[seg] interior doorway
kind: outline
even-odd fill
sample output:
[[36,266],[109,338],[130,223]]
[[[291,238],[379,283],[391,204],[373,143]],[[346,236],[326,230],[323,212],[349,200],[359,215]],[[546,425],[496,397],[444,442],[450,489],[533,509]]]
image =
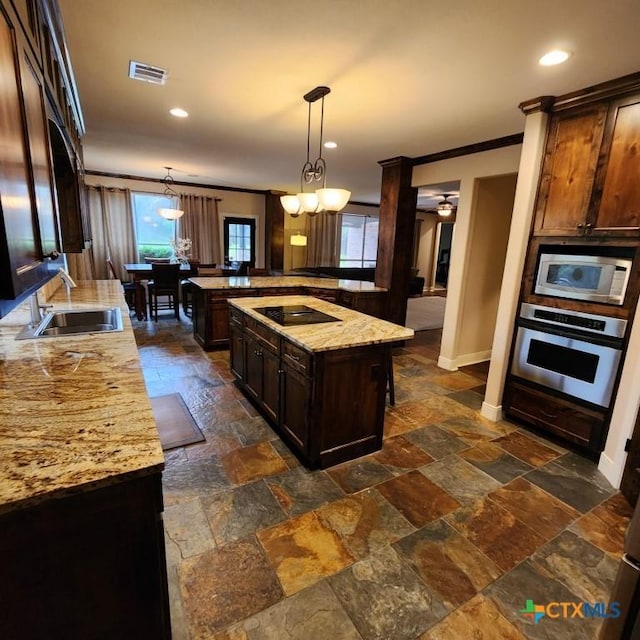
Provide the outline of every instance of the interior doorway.
[[437,235],[438,239],[438,247],[436,253],[436,258],[434,266],[435,272],[434,277],[435,289],[442,289],[446,290],[447,286],[451,253],[451,249],[453,236],[454,222],[439,222]]

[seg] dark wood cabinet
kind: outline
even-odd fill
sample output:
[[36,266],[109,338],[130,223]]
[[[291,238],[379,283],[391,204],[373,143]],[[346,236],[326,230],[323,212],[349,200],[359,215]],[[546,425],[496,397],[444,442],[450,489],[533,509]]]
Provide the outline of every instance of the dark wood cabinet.
[[599,411],[583,407],[569,400],[553,396],[548,393],[517,382],[508,378],[505,388],[503,407],[505,413],[537,428],[543,430],[598,454],[603,449],[605,434],[606,410]]
[[[310,352],[291,342],[286,336],[241,311],[234,309],[232,316],[232,336],[231,365],[241,387],[246,394],[270,421],[305,465],[311,468],[324,468],[381,449],[385,406],[387,368],[391,347],[387,344],[375,344],[328,351]],[[243,372],[239,372],[236,363],[240,347],[245,352]],[[243,315],[241,323],[236,322],[237,314]]]
[[309,431],[309,413],[311,390],[311,382],[300,370],[300,368],[283,358],[282,368],[281,407],[281,427],[298,449],[306,455],[308,454]]
[[592,205],[591,235],[624,236],[640,236],[640,148],[640,95],[614,101],[610,106],[605,131],[605,136],[599,163]]
[[310,295],[372,316],[385,319],[386,291],[368,291],[364,292],[340,290],[320,287],[305,286],[270,286],[253,289],[241,288],[213,289],[204,289],[194,286],[194,311],[193,320],[195,340],[205,349],[210,349],[228,346],[230,341],[230,322],[228,299],[236,297],[261,296]]
[[534,234],[544,236],[640,237],[640,183],[636,178],[640,173],[640,96],[636,94],[614,100],[610,100],[555,113],[551,116],[535,212]]
[[0,548],[7,550],[0,569],[0,595],[3,605],[0,614],[0,638],[91,638],[97,640],[112,640],[116,638],[148,638],[167,639],[171,637],[162,512],[161,476],[158,472],[147,476],[121,480],[109,486],[66,497],[52,498],[29,508],[20,509],[0,516]]
[[596,105],[576,112],[563,112],[552,117],[549,128],[537,202],[535,222],[535,232],[540,235],[565,235],[574,236],[584,232],[587,218],[607,110],[607,105]]
[[[0,299],[13,299],[40,283],[47,275],[46,265],[41,261],[40,236],[33,200],[28,147],[19,78],[21,50],[16,33],[0,6],[0,76],[3,80],[0,86],[0,204],[1,208],[0,249],[0,268],[4,274],[0,281]],[[27,76],[27,86],[32,87]]]

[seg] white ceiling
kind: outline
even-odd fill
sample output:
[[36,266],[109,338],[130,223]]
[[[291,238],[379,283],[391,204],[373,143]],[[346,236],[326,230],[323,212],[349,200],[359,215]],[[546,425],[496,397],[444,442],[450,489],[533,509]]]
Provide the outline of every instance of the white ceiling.
[[[640,7],[637,0],[483,0],[451,0],[437,3],[430,0],[325,0],[316,4],[282,0],[59,0],[86,125],[84,144],[85,164],[88,170],[161,178],[169,164],[176,181],[296,192],[306,152],[307,104],[301,96],[319,84],[332,88],[325,100],[325,140],[336,140],[339,148],[323,152],[328,164],[328,185],[349,188],[355,201],[379,202],[381,160],[402,155],[416,157],[523,131],[524,118],[516,105],[539,95],[558,95],[640,70]],[[157,86],[127,78],[130,59],[164,68],[170,73],[166,86]],[[540,67],[536,60],[549,48],[564,47],[576,52],[568,62],[557,67]],[[167,113],[175,105],[186,109],[191,117],[178,120]],[[312,135],[318,132],[319,111],[312,109]],[[317,142],[312,142],[312,160],[317,153]]]

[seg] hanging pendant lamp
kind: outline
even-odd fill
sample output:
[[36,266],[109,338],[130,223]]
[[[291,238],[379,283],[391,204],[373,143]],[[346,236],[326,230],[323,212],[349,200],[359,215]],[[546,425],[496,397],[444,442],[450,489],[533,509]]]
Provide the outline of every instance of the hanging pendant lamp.
[[[303,211],[312,217],[322,211],[334,214],[344,208],[348,202],[351,192],[346,189],[326,188],[326,162],[322,156],[324,107],[324,98],[330,91],[329,87],[319,86],[304,95],[304,99],[308,104],[307,148],[306,161],[302,169],[300,181],[301,185],[300,192],[295,195],[289,195],[281,196],[281,203],[286,212],[293,217],[298,217]],[[321,99],[321,111],[318,158],[311,164],[310,158],[311,112],[311,104]],[[304,186],[314,182],[322,182],[322,187],[312,192],[304,192]]]
[[[170,175],[170,171],[172,168],[167,166],[167,175],[162,180],[163,184],[165,185],[164,196],[172,201],[175,199],[179,205],[179,195],[173,188],[174,181],[172,176]],[[175,220],[180,218],[184,214],[184,210],[182,210],[177,207],[174,208],[171,207],[167,208],[158,208],[158,214],[162,217],[169,220]]]

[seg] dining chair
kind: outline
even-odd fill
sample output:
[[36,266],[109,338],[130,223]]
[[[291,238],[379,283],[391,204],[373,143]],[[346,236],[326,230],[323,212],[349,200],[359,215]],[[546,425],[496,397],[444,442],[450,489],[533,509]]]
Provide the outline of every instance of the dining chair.
[[[147,287],[149,298],[150,313],[154,320],[158,321],[158,309],[173,309],[175,314],[176,319],[179,319],[179,310],[180,282],[181,276],[180,272],[181,264],[176,264],[152,263],[152,279],[148,282]],[[160,297],[167,297],[167,302],[160,302]]]
[[[181,281],[182,306],[185,315],[189,315],[193,305],[193,285],[188,278]],[[196,273],[193,273],[192,276],[207,276],[220,275],[222,270],[216,269],[216,263],[199,263],[196,265]]]
[[[125,300],[130,310],[131,309],[135,309],[135,305],[136,287],[135,283],[130,281],[126,282],[120,281],[124,292]],[[113,263],[111,259],[107,259],[106,262],[110,273],[113,279],[120,280]]]

